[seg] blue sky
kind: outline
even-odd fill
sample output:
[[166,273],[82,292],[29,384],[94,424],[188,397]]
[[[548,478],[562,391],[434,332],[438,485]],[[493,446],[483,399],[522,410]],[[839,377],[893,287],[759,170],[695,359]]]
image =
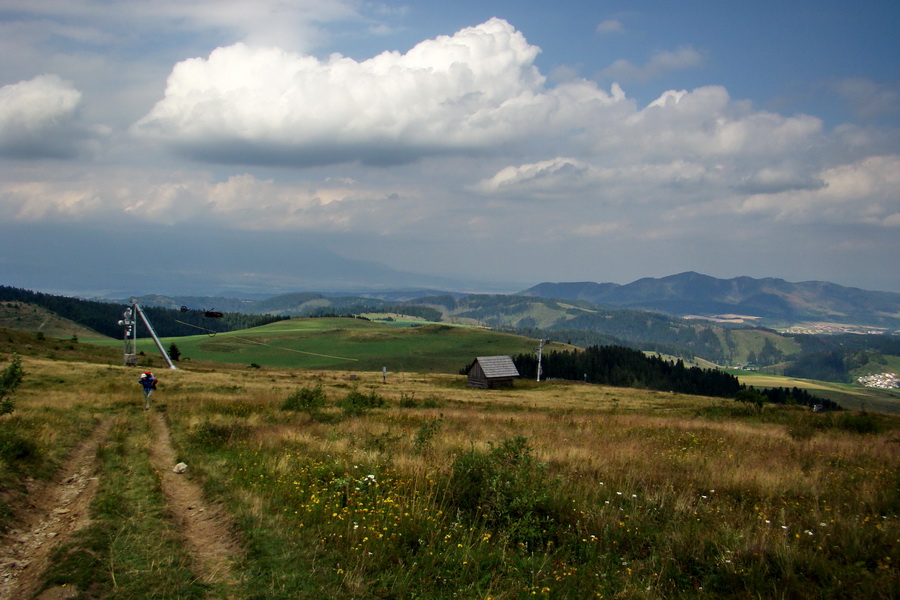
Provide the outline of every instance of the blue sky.
[[163,0],[136,2],[88,0],[7,0],[0,4],[0,284],[67,293],[221,292],[230,272],[249,290],[304,290],[363,284],[364,274],[309,275],[304,263],[325,264],[329,252],[406,271],[467,280],[473,288],[513,291],[543,281],[627,282],[692,270],[718,277],[778,277],[792,281],[823,280],[872,290],[900,291],[900,61],[896,37],[900,19],[898,2],[529,2],[370,2],[351,0]]

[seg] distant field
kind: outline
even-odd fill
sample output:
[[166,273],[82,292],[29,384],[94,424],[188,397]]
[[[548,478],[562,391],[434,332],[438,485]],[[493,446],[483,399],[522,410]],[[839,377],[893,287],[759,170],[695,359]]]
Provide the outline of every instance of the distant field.
[[743,372],[736,372],[741,383],[759,388],[778,387],[791,388],[795,387],[807,390],[811,393],[837,402],[847,409],[860,410],[873,410],[896,414],[900,414],[900,391],[871,388],[855,385],[835,383],[773,375]]
[[[525,338],[482,329],[435,324],[412,327],[399,327],[379,322],[348,318],[316,318],[287,320],[252,329],[217,334],[212,337],[205,335],[162,339],[165,346],[176,343],[183,358],[239,364],[257,364],[261,366],[302,368],[322,368],[379,372],[385,366],[389,372],[430,372],[457,373],[478,356],[495,355],[513,355],[532,351],[535,341]],[[149,338],[140,338],[137,349],[149,355],[158,352]],[[113,345],[122,342],[110,341],[102,344]]]

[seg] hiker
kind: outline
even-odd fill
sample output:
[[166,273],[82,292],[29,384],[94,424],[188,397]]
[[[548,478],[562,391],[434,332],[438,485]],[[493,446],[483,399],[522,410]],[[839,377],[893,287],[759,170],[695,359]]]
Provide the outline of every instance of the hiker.
[[145,398],[144,410],[149,410],[150,406],[150,399],[153,392],[156,388],[158,380],[155,377],[150,370],[142,374],[138,382],[142,384]]

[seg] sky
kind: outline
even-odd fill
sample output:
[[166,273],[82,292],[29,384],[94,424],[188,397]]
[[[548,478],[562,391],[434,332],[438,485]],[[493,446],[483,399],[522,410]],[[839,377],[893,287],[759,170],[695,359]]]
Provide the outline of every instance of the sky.
[[721,278],[744,276],[823,282],[900,293],[900,2],[892,1],[545,1],[189,0],[3,0],[0,4],[0,284],[58,293],[219,293],[234,279],[247,291],[306,291],[344,285],[393,284],[391,269],[463,282],[474,291],[516,291],[543,281],[621,282],[693,271]]

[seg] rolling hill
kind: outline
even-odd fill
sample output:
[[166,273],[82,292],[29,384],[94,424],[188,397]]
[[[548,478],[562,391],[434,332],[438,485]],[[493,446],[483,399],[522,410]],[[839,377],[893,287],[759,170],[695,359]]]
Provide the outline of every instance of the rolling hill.
[[[503,354],[508,355],[531,352],[535,344],[534,339],[477,328],[458,327],[442,324],[430,324],[417,327],[396,327],[363,319],[345,318],[317,318],[313,319],[292,319],[239,331],[218,333],[214,336],[201,335],[163,339],[164,344],[176,343],[184,359],[278,367],[338,369],[356,371],[380,371],[385,367],[390,373],[425,372],[457,373],[478,356]],[[152,358],[157,351],[149,338],[138,338],[138,349]],[[563,344],[554,344],[547,349],[569,348]],[[111,339],[102,344],[110,346],[120,343]]]

